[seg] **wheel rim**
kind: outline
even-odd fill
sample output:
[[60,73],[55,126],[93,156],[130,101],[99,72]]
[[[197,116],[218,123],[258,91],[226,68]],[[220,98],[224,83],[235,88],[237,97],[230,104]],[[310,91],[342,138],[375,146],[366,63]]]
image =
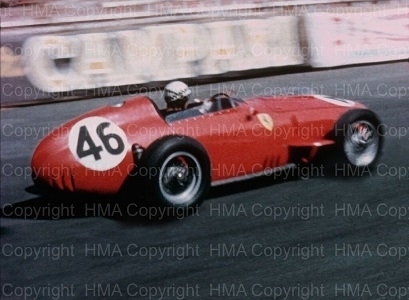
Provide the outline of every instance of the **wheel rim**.
[[379,147],[379,137],[375,128],[374,125],[367,121],[357,121],[348,126],[348,133],[345,138],[344,147],[345,154],[349,162],[357,166],[367,166],[371,164],[375,159],[377,155]]
[[162,194],[167,201],[173,204],[182,205],[189,204],[197,193],[201,185],[202,171],[199,161],[192,155],[186,152],[176,152],[169,156],[164,162],[161,167],[159,177],[159,187]]

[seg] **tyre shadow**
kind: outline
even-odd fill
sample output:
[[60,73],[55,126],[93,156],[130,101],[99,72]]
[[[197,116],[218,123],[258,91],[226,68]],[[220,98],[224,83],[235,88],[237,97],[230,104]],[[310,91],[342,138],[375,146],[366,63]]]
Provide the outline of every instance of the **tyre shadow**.
[[[110,197],[89,194],[65,193],[43,194],[34,186],[30,186],[25,189],[29,193],[37,196],[30,199],[11,204],[4,204],[0,210],[0,218],[7,218],[37,220],[57,220],[101,217],[106,218],[130,225],[142,225],[166,223],[177,221],[189,216],[194,215],[199,207],[195,207],[188,211],[184,210],[170,209],[149,206],[149,199],[144,201],[138,196],[126,189],[122,191],[118,195]],[[276,176],[263,176],[243,181],[235,182],[214,187],[211,187],[204,201],[213,201],[220,198],[267,187],[289,181],[297,180],[301,177],[299,173],[295,172]],[[324,176],[333,180],[335,177],[327,173]]]
[[[60,192],[52,193],[44,193],[40,191],[34,186],[30,186],[25,189],[28,193],[37,196],[30,199],[10,204],[3,204],[0,210],[0,218],[6,218],[36,220],[59,220],[85,218],[102,217],[115,220],[127,217],[127,211],[122,198],[117,196],[111,197],[97,195],[76,193],[64,193]],[[156,222],[153,219],[145,218],[142,214],[134,217],[137,222],[143,223]]]
[[[149,201],[143,201],[137,197],[132,196],[132,200],[127,190],[118,195],[110,197],[95,195],[85,194],[63,193],[43,194],[34,186],[30,186],[25,189],[28,194],[36,195],[33,198],[11,204],[3,204],[0,210],[0,218],[6,218],[36,220],[59,220],[83,218],[103,217],[125,223],[140,224],[156,224],[166,222],[173,222],[195,214],[196,210],[201,208],[196,207],[189,210],[168,209],[149,206]],[[265,177],[261,177],[241,182],[237,182],[211,188],[204,201],[210,201],[225,196],[244,192],[268,186],[272,184],[271,178]],[[282,179],[278,180],[274,180],[274,183],[285,181]]]

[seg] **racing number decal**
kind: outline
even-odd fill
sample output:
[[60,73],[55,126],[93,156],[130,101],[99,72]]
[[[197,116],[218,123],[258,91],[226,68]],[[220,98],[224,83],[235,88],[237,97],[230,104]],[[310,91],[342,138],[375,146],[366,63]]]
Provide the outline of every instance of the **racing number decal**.
[[108,119],[101,117],[89,117],[77,122],[72,128],[69,135],[69,147],[71,152],[81,164],[90,169],[99,171],[103,171],[111,169],[117,166],[124,158],[126,154],[126,149],[128,144],[126,136],[122,129]]
[[[101,158],[100,152],[103,151],[102,146],[96,146],[91,137],[85,125],[80,127],[78,138],[77,148],[76,153],[80,159],[89,155],[93,155],[95,160],[100,160]],[[114,133],[104,134],[104,129],[112,125],[108,122],[102,122],[96,129],[98,137],[99,137],[103,144],[103,145],[107,152],[113,155],[118,155],[122,153],[124,149],[124,143],[118,135]],[[116,143],[116,148],[113,148],[110,143],[110,139],[114,139]],[[85,149],[87,144],[89,149],[85,150]]]
[[260,122],[267,130],[272,131],[274,124],[273,125],[273,120],[269,114],[264,113],[260,113],[256,115],[258,116],[257,117]]

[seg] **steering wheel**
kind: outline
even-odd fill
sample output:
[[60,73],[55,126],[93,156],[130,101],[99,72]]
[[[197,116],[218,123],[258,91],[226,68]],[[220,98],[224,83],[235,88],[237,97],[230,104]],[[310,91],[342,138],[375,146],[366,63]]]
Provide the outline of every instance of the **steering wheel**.
[[230,95],[229,95],[225,93],[218,93],[214,95],[209,99],[210,102],[214,102],[217,98],[221,97],[225,97],[229,99],[230,99]]

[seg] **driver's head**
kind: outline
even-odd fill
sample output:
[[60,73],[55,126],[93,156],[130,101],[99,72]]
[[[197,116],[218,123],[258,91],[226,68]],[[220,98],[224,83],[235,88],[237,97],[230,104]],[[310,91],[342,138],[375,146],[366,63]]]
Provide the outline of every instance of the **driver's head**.
[[188,86],[184,83],[180,81],[173,81],[171,82],[165,86],[164,91],[164,98],[167,104],[167,109],[170,110],[182,110],[186,109],[189,98],[191,91]]

